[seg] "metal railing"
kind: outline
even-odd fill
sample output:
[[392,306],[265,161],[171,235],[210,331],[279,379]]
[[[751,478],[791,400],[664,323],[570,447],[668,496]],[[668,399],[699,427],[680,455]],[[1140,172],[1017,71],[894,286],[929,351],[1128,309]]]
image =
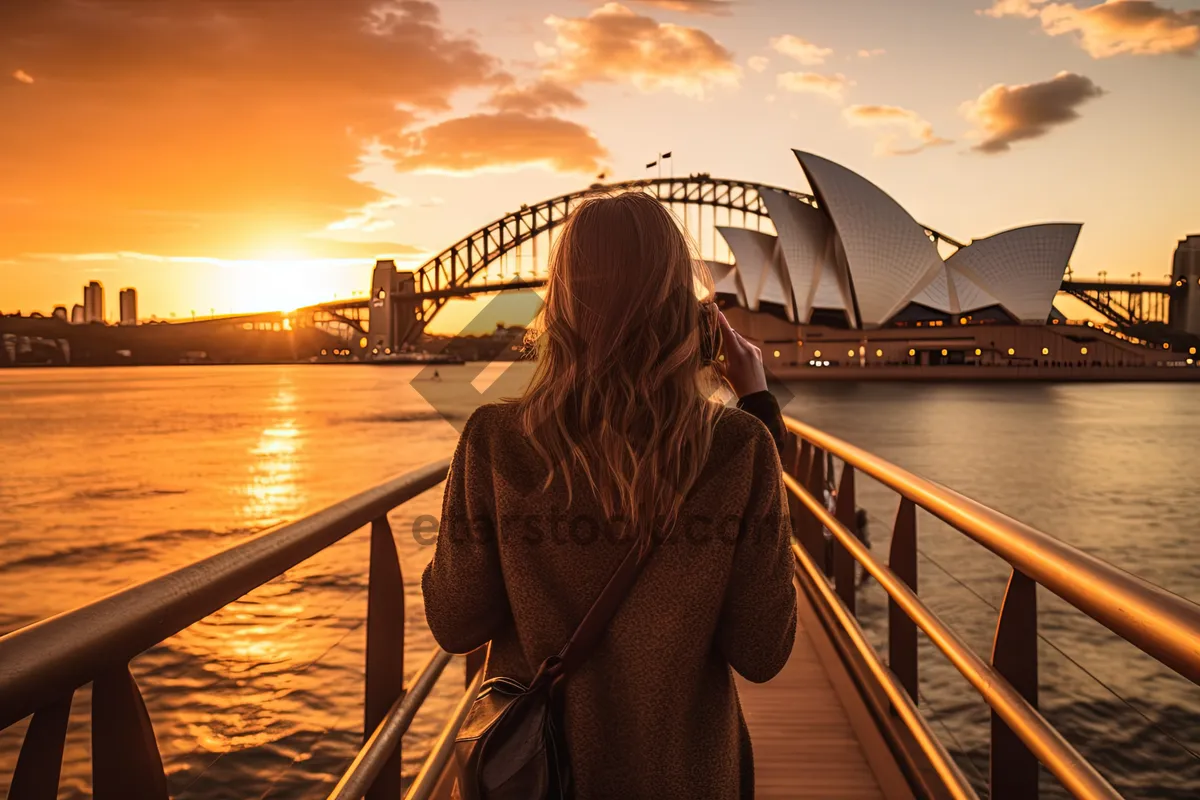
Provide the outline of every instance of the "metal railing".
[[[785,418],[789,436],[782,455],[796,544],[797,570],[821,596],[860,657],[952,796],[966,798],[976,795],[915,710],[918,699],[917,629],[922,630],[991,707],[990,795],[993,800],[1030,800],[1038,795],[1039,762],[1078,798],[1117,798],[1121,795],[1038,713],[1037,588],[1038,584],[1192,682],[1200,684],[1200,610],[1199,606],[936,483],[918,477],[874,455],[794,419]],[[1006,561],[1012,570],[1000,610],[990,662],[977,655],[917,595],[917,508],[921,507]],[[887,564],[880,563],[855,535],[855,472],[868,476],[901,495]],[[866,639],[855,619],[856,563],[878,582],[889,596],[887,667]],[[843,462],[832,514],[822,501],[827,483],[826,464],[829,454]],[[827,551],[825,530],[832,535],[832,552]]]
[[[8,800],[52,800],[57,796],[72,697],[77,689],[91,681],[92,787],[95,800],[168,800],[168,787],[153,728],[129,665],[135,657],[369,524],[370,546],[364,703],[364,745],[330,798],[398,798],[401,791],[401,738],[452,656],[437,649],[407,688],[404,684],[404,583],[387,512],[444,481],[450,462],[442,459],[292,523],[283,525],[199,562],[0,637],[0,730],[31,716],[9,789]],[[467,656],[467,686],[478,686],[480,656]],[[448,738],[452,742],[457,723],[452,719]],[[473,692],[466,693],[463,704],[468,705]]]
[[[950,797],[973,800],[975,792],[918,711],[917,631],[921,629],[991,707],[991,797],[995,800],[1029,800],[1037,797],[1039,761],[1079,798],[1113,798],[1121,796],[1037,711],[1037,588],[1039,584],[1193,682],[1200,682],[1200,607],[944,487],[914,475],[856,447],[795,420],[786,419],[789,437],[782,455],[794,532],[797,570],[817,607],[828,612]],[[400,740],[452,657],[437,648],[406,688],[404,681],[404,585],[388,512],[445,480],[449,464],[445,459],[168,574],[0,637],[0,730],[31,716],[10,786],[9,800],[52,800],[57,794],[72,698],[79,687],[92,682],[92,795],[98,800],[167,800],[167,783],[153,728],[128,664],[140,654],[369,524],[370,542],[363,745],[328,800],[396,798],[402,793]],[[1002,558],[1012,567],[989,661],[978,655],[922,602],[917,593],[917,506],[925,509]],[[855,475],[860,471],[901,495],[887,565],[880,563],[854,535]],[[405,796],[407,800],[426,800],[438,793],[453,755],[454,738],[483,678],[484,649],[466,656],[466,689]],[[889,594],[887,661],[873,649],[855,617],[856,563]],[[833,513],[819,500],[825,487],[827,454],[843,462]],[[823,529],[833,536],[830,564]]]

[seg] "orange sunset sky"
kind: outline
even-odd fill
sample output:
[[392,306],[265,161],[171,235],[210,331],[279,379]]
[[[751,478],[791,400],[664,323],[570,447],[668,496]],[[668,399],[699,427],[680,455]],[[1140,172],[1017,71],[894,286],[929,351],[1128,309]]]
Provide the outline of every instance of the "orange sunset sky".
[[963,241],[1039,220],[1085,223],[1072,263],[1076,274],[1164,281],[1176,241],[1200,230],[1200,1],[883,0],[655,0],[600,3],[583,0],[324,0],[5,0],[0,5],[0,311],[43,311],[81,301],[81,286],[92,278],[105,283],[111,317],[119,287],[138,287],[142,317],[287,309],[367,290],[372,259],[384,254],[409,267],[517,206],[585,187],[602,171],[614,180],[645,176],[657,152],[672,151],[675,175],[696,172],[807,189],[790,147],[807,150],[845,164],[884,188],[921,221]]

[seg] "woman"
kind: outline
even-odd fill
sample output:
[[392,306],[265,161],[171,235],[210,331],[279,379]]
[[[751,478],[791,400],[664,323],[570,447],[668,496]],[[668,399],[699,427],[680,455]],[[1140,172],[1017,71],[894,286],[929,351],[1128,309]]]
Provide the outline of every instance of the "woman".
[[449,652],[466,653],[491,642],[486,676],[508,676],[527,683],[544,658],[558,652],[633,545],[651,549],[640,573],[588,660],[566,680],[563,721],[577,798],[733,798],[753,795],[753,759],[730,668],[758,683],[777,675],[790,655],[796,624],[790,532],[778,453],[769,428],[754,415],[710,401],[719,380],[717,363],[702,358],[702,314],[718,316],[723,335],[721,373],[734,391],[782,436],[778,407],[767,391],[760,352],[733,331],[715,308],[696,301],[698,286],[711,298],[713,281],[666,208],[646,194],[632,193],[586,200],[566,223],[552,258],[546,301],[535,335],[540,358],[523,398],[478,408],[464,428],[448,477],[437,550],[423,577],[426,614],[435,639]]

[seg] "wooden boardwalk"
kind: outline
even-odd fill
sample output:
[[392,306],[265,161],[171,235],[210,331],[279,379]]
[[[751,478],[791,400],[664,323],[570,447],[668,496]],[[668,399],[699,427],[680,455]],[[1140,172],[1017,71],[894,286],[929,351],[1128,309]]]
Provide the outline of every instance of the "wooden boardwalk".
[[824,800],[873,800],[893,795],[882,791],[846,710],[818,653],[820,631],[811,630],[817,623],[802,592],[798,594],[800,612],[796,640],[790,660],[778,677],[765,684],[754,684],[738,678],[738,690],[753,745],[758,798],[820,798]]

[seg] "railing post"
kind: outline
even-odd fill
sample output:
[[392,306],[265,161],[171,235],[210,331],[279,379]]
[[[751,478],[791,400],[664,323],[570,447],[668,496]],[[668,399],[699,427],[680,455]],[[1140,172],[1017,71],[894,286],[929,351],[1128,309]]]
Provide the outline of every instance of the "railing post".
[[795,476],[795,464],[798,454],[798,450],[797,437],[789,431],[785,431],[784,436],[783,446],[779,453],[781,467],[783,472]]
[[9,789],[8,800],[53,800],[57,798],[66,735],[73,692],[62,700],[37,711],[34,715],[26,732]]
[[[833,542],[833,568],[835,588],[840,598],[852,615],[856,614],[856,561],[851,553],[835,536]],[[836,502],[835,518],[854,535],[856,529],[856,513],[854,469],[851,465],[843,463]]]
[[92,753],[93,797],[97,800],[128,800],[134,798],[149,800],[169,800],[168,788],[152,725],[139,689],[126,664],[96,676],[92,686]]
[[[811,456],[811,445],[792,432],[787,432],[785,453],[782,465],[784,470],[803,485]],[[800,500],[792,491],[787,491],[787,497],[790,525],[793,537],[807,550],[810,546],[806,539],[806,510]]]
[[[812,445],[806,440],[799,440],[799,445],[792,471],[793,476],[799,481],[803,481],[806,475],[810,465],[812,457]],[[798,435],[792,434],[794,438],[799,439]]]
[[[889,667],[906,690],[914,704],[918,703],[919,687],[917,625],[889,594]],[[897,513],[892,535],[889,556],[889,567],[915,594],[918,590],[916,533],[917,529],[915,503],[902,496]]]
[[[390,524],[385,514],[371,522],[366,648],[363,742],[367,741],[398,698],[404,694],[404,652],[405,618],[403,577]],[[402,789],[402,749],[398,744],[366,795],[367,800],[400,797]]]
[[[1036,709],[1038,705],[1038,655],[1036,583],[1018,570],[1013,569],[1000,610],[992,653],[992,666]],[[1036,758],[993,709],[991,716],[990,797],[994,800],[1036,800],[1038,792],[1039,765]]]
[[794,478],[801,483],[805,482],[813,457],[813,447],[809,441],[800,439],[797,434],[791,434],[799,441],[799,445],[792,473]]
[[[823,526],[813,514],[804,509],[800,514],[800,529],[797,537],[802,544],[817,563],[826,565],[826,543],[822,533]],[[798,476],[798,479],[818,502],[823,502],[824,492],[824,467],[825,463],[823,451],[806,441],[803,446],[808,450],[808,462],[805,476]]]

